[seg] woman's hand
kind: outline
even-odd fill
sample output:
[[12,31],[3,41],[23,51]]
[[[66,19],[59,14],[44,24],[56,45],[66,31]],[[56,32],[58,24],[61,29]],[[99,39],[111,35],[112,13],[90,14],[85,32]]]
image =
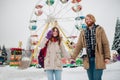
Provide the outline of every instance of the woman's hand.
[[72,59],[70,59],[70,64],[74,64],[75,63],[75,59],[70,58]]

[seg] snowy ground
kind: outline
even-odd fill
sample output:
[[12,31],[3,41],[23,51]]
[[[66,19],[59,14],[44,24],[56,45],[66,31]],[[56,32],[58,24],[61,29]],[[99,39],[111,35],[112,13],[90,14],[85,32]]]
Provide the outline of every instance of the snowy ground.
[[[16,67],[4,66],[5,67],[1,66],[0,69],[0,80],[47,80],[46,74],[43,69],[39,69],[34,67],[30,67],[26,69],[22,70]],[[78,67],[76,68],[64,68],[62,74],[62,80],[88,80],[86,72],[87,71],[82,68],[84,67]],[[105,71],[104,69],[103,80],[120,80],[120,62],[116,62],[116,63],[109,64],[108,63],[107,68]]]

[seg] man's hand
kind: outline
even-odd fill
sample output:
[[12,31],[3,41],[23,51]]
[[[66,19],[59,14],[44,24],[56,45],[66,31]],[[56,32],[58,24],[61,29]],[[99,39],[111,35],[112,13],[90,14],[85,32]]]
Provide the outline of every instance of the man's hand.
[[110,63],[110,59],[105,59],[105,63],[108,64]]

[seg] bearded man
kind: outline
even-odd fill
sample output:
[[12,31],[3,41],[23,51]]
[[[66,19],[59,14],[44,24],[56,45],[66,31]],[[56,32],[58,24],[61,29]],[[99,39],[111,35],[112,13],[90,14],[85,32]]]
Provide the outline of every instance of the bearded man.
[[87,72],[87,73],[89,80],[102,80],[102,77],[103,71],[106,67],[106,63],[107,65],[110,61],[110,54],[109,43],[107,37],[103,28],[104,27],[99,26],[101,25],[97,25],[95,24],[96,20],[95,18],[92,14],[88,14],[87,16],[86,14],[85,21],[85,22],[87,26],[86,30],[81,31],[78,41],[73,54],[72,56],[72,60],[75,60],[78,55],[82,49],[84,49],[86,53],[86,56],[83,57],[83,65]]

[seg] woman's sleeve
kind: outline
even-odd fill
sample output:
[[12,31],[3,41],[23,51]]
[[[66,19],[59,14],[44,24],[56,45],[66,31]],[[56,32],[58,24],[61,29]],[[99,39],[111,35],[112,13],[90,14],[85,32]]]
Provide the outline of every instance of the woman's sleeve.
[[108,40],[105,32],[103,28],[101,27],[102,40],[102,45],[104,53],[105,59],[110,59],[111,55],[110,57],[110,53],[109,42]]
[[60,45],[62,53],[62,54],[64,58],[71,58],[70,53],[69,53],[65,50],[65,46],[64,46],[62,41]]

